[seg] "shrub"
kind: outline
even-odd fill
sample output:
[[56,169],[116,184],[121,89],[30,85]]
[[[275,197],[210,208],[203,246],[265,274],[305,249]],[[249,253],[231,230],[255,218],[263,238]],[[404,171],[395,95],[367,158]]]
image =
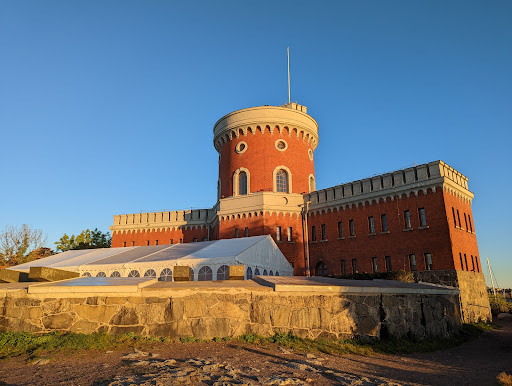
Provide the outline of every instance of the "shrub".
[[512,386],[512,375],[506,374],[504,371],[497,376],[497,380],[500,385],[507,386]]
[[376,279],[393,280],[401,281],[406,282],[414,282],[414,276],[413,272],[401,270],[396,271],[388,272],[364,273],[360,273],[339,275],[333,277],[341,279],[358,280],[372,280]]
[[489,294],[489,300],[491,308],[492,315],[496,315],[500,313],[512,313],[512,303],[507,303],[503,295],[497,294],[496,296]]

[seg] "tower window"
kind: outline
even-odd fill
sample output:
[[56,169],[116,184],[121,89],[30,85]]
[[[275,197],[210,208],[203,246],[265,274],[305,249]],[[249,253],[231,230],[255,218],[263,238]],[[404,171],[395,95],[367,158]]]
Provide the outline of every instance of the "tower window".
[[370,234],[374,234],[375,233],[374,218],[373,216],[369,217],[368,216],[368,220],[369,232]]
[[236,228],[234,230],[234,237],[237,238],[239,237],[239,230],[240,229]]
[[378,271],[378,258],[376,257],[372,257],[372,260],[373,272],[377,273]]
[[311,231],[311,239],[314,243],[316,240],[316,227],[314,226],[312,226]]
[[323,224],[321,226],[321,233],[322,239],[324,242],[327,238],[326,237],[326,226],[327,225]]
[[309,191],[312,192],[316,190],[316,187],[315,180],[314,176],[311,175],[309,179]]
[[339,222],[338,223],[338,238],[343,238],[343,226],[341,221]]
[[243,172],[240,172],[238,178],[238,182],[239,186],[238,187],[238,191],[239,195],[246,195],[247,193],[247,175],[245,171],[241,171]]
[[388,232],[387,218],[385,213],[381,215],[381,220],[382,232]]
[[461,228],[461,222],[460,217],[459,210],[457,210],[457,214],[458,224],[459,228]]
[[392,267],[391,256],[385,256],[386,269],[389,273],[390,272],[392,271]]
[[341,260],[340,262],[341,268],[341,274],[344,275],[346,274],[346,265],[345,260]]
[[410,263],[410,267],[411,271],[415,271],[417,270],[416,259],[414,254],[410,254],[409,257]]
[[249,235],[249,228],[247,227],[245,227],[244,233],[245,237],[248,237]]
[[471,217],[468,213],[468,221],[470,229],[470,230],[473,234],[473,228],[471,220]]
[[430,253],[425,253],[425,258],[426,270],[432,270],[433,268],[432,258]]
[[288,227],[287,241],[290,242],[294,241],[293,240],[293,231],[292,227]]
[[356,259],[352,259],[352,273],[355,274],[357,273],[357,263]]
[[276,188],[277,192],[283,192],[288,193],[288,177],[286,171],[281,169],[277,172],[276,177]]
[[411,229],[411,224],[410,213],[407,209],[405,212],[404,210],[404,217],[405,229]]
[[349,220],[349,232],[351,237],[355,237],[355,231],[354,222],[353,220]]
[[457,222],[454,208],[452,206],[452,211],[454,223],[454,226],[457,227]]
[[466,228],[465,227],[466,231],[469,231],[468,223],[466,213],[464,213],[465,224]]
[[281,228],[281,226],[277,226],[276,229],[276,241],[282,241]]
[[424,208],[419,208],[418,211],[419,215],[420,225],[421,227],[425,227],[427,226],[425,210]]

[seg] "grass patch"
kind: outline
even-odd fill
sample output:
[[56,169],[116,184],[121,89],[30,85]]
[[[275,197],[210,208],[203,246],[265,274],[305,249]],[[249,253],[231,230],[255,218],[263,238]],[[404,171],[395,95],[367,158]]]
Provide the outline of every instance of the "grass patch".
[[360,339],[347,339],[337,340],[319,339],[315,340],[307,339],[303,339],[290,334],[275,334],[274,336],[265,338],[257,335],[243,335],[237,338],[241,342],[253,344],[276,344],[299,351],[316,351],[331,354],[345,354],[349,353],[368,356],[378,353],[398,354],[402,354],[418,352],[429,352],[451,348],[475,339],[485,331],[495,329],[492,325],[482,323],[477,324],[467,324],[463,326],[459,334],[448,339],[436,338],[428,338],[420,340],[406,339],[383,339],[379,341],[368,341]]
[[42,352],[52,352],[60,350],[69,350],[92,349],[99,350],[114,349],[124,347],[135,347],[139,348],[151,346],[163,340],[154,338],[138,336],[134,334],[124,334],[115,336],[102,333],[85,334],[52,332],[52,333],[37,335],[24,332],[5,332],[0,334],[0,358],[3,358],[27,354],[33,357],[38,355]]
[[[299,351],[316,351],[331,354],[342,354],[351,353],[359,355],[371,355],[377,353],[401,354],[406,353],[435,351],[457,346],[463,343],[477,338],[483,331],[495,329],[492,325],[482,323],[464,325],[459,334],[448,339],[430,338],[420,340],[398,339],[385,339],[378,341],[366,341],[358,339],[338,340],[319,339],[315,340],[300,338],[291,334],[276,334],[271,337],[263,337],[251,334],[245,334],[235,339],[239,342],[254,344],[277,345],[286,347]],[[173,343],[167,338],[159,338],[143,337],[132,334],[110,335],[103,333],[84,334],[55,332],[39,335],[28,333],[21,333],[5,332],[0,334],[0,358],[24,355],[28,355],[33,358],[45,353],[63,350],[109,350],[133,347],[141,349],[149,349],[157,345]],[[180,343],[220,343],[229,341],[233,338],[227,337],[221,338],[217,337],[210,341],[190,337],[179,339]]]

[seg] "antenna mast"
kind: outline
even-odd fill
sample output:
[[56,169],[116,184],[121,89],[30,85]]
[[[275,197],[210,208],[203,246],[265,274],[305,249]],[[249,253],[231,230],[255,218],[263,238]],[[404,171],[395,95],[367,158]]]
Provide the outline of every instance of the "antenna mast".
[[290,67],[289,50],[289,45],[287,48],[288,67],[288,96],[289,102],[287,103],[291,103],[290,84]]
[[493,293],[496,298],[496,291],[495,287],[494,274],[491,268],[490,262],[488,257],[487,259],[488,267],[491,280],[492,283]]

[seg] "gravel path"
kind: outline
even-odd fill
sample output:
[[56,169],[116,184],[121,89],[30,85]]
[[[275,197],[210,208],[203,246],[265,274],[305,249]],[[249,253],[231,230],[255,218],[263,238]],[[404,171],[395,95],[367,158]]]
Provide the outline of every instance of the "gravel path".
[[137,351],[116,351],[96,352],[83,350],[70,355],[62,353],[32,361],[22,357],[0,360],[0,385],[106,385],[110,386],[191,384],[198,385],[350,385],[496,385],[496,377],[502,370],[512,374],[512,322],[502,321],[502,329],[484,333],[479,339],[449,350],[409,355],[380,355],[368,357],[353,355],[332,356],[318,353],[310,354],[295,352],[274,345],[262,346],[233,342],[215,343],[197,343],[157,345],[147,352]]

